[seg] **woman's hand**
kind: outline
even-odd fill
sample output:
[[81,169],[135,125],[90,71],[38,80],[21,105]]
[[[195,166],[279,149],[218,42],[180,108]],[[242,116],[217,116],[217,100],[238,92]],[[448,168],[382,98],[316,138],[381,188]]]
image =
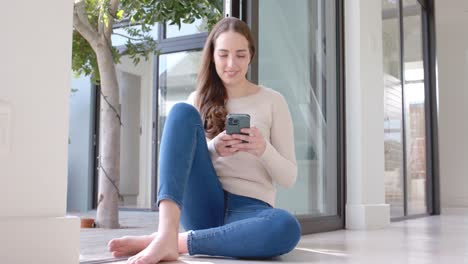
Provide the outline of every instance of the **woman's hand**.
[[240,149],[233,147],[233,145],[237,145],[241,143],[241,140],[237,139],[234,138],[233,135],[228,135],[227,136],[226,131],[223,131],[214,138],[213,141],[215,148],[215,149],[219,156],[225,157],[226,156],[230,156],[237,152]]
[[241,132],[249,135],[245,135],[235,134],[231,136],[235,139],[246,141],[246,143],[240,143],[232,145],[232,149],[233,147],[239,151],[247,152],[259,157],[265,152],[266,147],[266,143],[264,138],[259,129],[255,127],[250,127],[252,128],[247,128],[241,129]]

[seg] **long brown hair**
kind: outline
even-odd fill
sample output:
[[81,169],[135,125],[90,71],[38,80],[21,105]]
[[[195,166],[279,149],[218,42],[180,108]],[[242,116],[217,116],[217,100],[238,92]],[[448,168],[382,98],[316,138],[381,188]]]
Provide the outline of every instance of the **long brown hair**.
[[255,46],[251,32],[247,25],[241,20],[231,17],[226,17],[219,21],[212,29],[208,37],[204,47],[199,71],[197,81],[197,96],[195,101],[195,105],[200,112],[204,125],[206,138],[212,139],[225,129],[225,118],[227,114],[226,103],[227,99],[227,91],[222,81],[216,71],[214,60],[214,47],[216,40],[222,33],[230,31],[238,33],[244,36],[247,40],[249,44],[249,49],[252,60],[255,54]]

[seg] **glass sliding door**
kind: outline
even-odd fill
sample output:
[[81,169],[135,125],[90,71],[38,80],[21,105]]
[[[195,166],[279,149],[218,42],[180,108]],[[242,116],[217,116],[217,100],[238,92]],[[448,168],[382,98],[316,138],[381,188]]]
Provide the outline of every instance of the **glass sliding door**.
[[[203,19],[197,19],[191,24],[182,23],[181,28],[177,26],[166,24],[160,26],[161,33],[158,45],[159,53],[156,57],[155,65],[154,100],[155,102],[153,112],[153,138],[152,151],[153,161],[152,173],[154,176],[152,199],[152,209],[157,210],[157,192],[159,184],[158,177],[158,164],[159,148],[166,119],[168,114],[176,103],[185,102],[189,96],[196,88],[196,80],[203,47],[208,35],[207,21]],[[219,0],[217,5],[221,6],[221,0]],[[215,6],[209,7],[215,9]]]
[[278,187],[276,206],[292,212],[300,219],[305,233],[322,231],[342,228],[344,223],[341,217],[342,212],[340,202],[341,186],[340,140],[339,102],[340,94],[338,83],[337,46],[337,1],[321,0],[314,1],[302,0],[295,0],[293,4],[286,0],[261,0],[253,4],[243,0],[241,6],[244,21],[248,21],[254,32],[258,45],[258,61],[254,61],[251,71],[253,81],[278,91],[284,96],[288,104],[294,122],[296,156],[298,165],[298,177],[294,188],[286,190]]
[[386,196],[386,203],[390,205],[391,213],[391,217],[400,217],[404,216],[404,166],[403,123],[403,112],[402,108],[403,102],[401,75],[400,26],[399,5],[396,1],[382,0],[382,6],[383,10],[382,15],[383,63],[384,87],[384,140],[385,162],[385,170],[384,175]]
[[425,119],[426,115],[425,104],[425,85],[423,47],[422,30],[422,8],[420,4],[417,0],[405,0],[403,3],[403,27],[404,59],[403,63],[404,71],[404,106],[406,134],[406,158],[407,180],[408,214],[410,215],[427,213],[426,192],[426,181],[427,177],[426,166],[426,130]]
[[428,190],[427,144],[428,140],[427,111],[426,93],[425,68],[427,64],[424,49],[423,12],[425,12],[419,1],[415,0],[382,0],[382,25],[384,74],[385,104],[384,128],[385,138],[385,172],[386,202],[391,205],[391,218],[398,218],[429,213],[428,200],[432,195]]
[[159,70],[158,108],[159,119],[158,130],[158,149],[167,116],[174,104],[186,101],[191,92],[195,91],[197,71],[201,56],[201,51],[184,51],[180,52],[159,55]]

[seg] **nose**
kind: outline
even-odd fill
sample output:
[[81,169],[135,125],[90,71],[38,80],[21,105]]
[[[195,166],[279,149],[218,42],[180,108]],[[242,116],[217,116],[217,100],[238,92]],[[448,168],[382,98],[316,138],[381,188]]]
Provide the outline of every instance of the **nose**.
[[234,66],[235,64],[235,60],[234,56],[229,56],[227,62],[227,66],[230,67]]

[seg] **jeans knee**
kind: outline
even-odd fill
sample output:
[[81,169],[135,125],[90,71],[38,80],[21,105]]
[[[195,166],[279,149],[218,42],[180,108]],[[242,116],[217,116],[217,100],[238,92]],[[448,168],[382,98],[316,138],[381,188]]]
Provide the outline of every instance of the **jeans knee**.
[[281,242],[278,248],[278,255],[282,255],[291,251],[295,248],[299,241],[301,236],[301,228],[299,223],[295,217],[287,211],[280,209],[275,209],[279,211],[277,211],[273,220],[272,227],[278,238],[279,237]]
[[177,121],[179,121],[184,120],[185,122],[189,120],[192,120],[196,122],[200,120],[200,116],[198,110],[193,106],[189,104],[185,103],[178,103],[173,106],[168,115],[168,119],[173,119]]

